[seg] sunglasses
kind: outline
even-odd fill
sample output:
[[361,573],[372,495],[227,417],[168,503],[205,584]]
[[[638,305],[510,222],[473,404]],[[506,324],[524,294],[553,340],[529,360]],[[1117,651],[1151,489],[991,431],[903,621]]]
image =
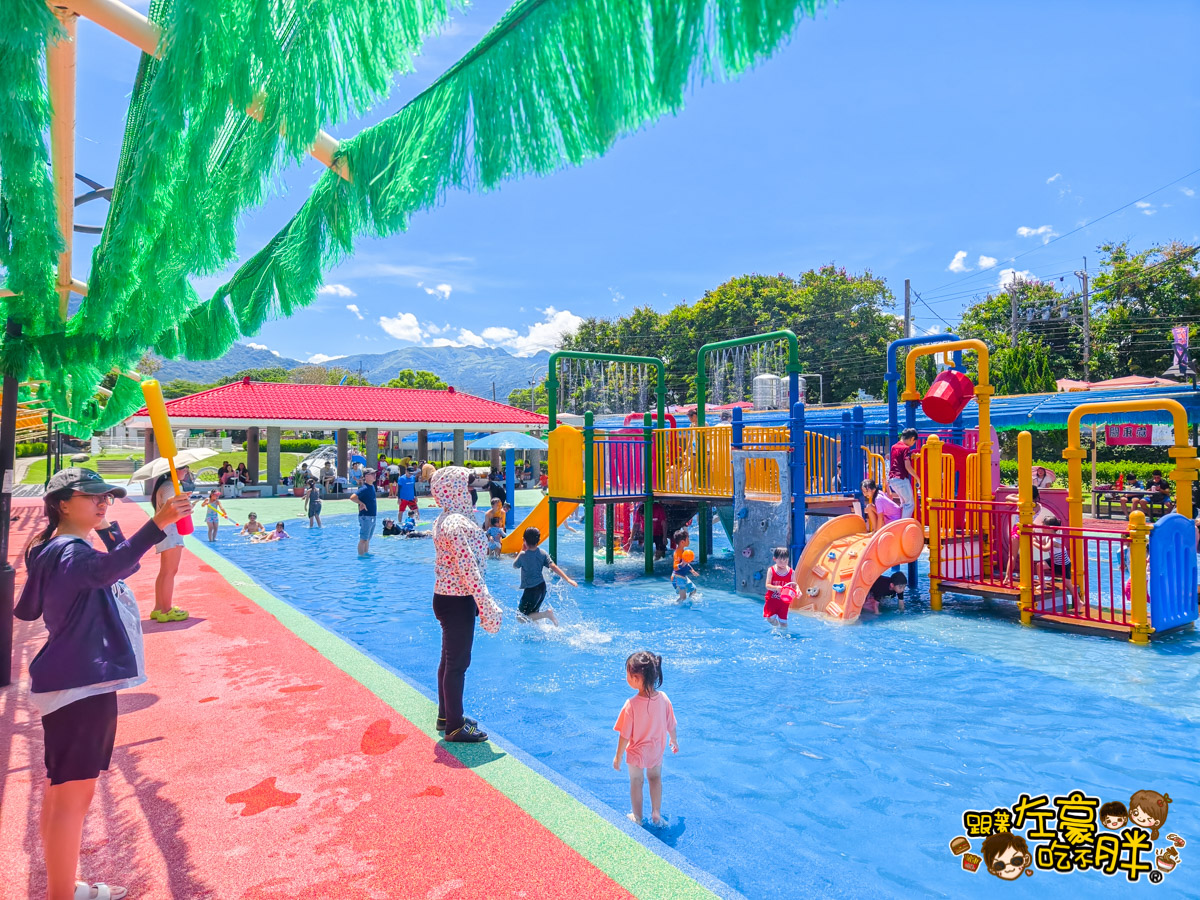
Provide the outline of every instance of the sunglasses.
[[1023,854],[1016,854],[1008,862],[998,859],[994,861],[991,867],[993,871],[1001,871],[1008,867],[1020,868],[1027,864],[1030,860]]

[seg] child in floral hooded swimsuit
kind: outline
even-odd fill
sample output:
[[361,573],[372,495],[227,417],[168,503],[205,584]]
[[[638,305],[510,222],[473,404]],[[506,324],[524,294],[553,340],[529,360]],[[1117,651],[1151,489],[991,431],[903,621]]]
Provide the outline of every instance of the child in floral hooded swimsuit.
[[468,487],[470,475],[466,468],[450,467],[438,470],[431,480],[431,493],[441,512],[432,528],[435,553],[435,580],[433,610],[442,628],[442,647],[437,676],[439,705],[437,727],[448,742],[482,742],[488,735],[478,728],[478,722],[463,716],[463,691],[466,671],[470,663],[476,615],[486,632],[497,633],[501,623],[501,608],[491,596],[483,579],[487,550],[486,537],[475,520]]

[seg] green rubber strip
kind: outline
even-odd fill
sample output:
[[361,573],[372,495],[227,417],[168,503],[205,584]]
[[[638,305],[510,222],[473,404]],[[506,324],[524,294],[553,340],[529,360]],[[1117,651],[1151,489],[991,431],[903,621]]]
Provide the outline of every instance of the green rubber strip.
[[[543,776],[493,744],[443,744],[448,751],[616,883],[641,900],[689,900],[718,896]],[[441,739],[432,726],[436,718],[436,704],[349,643],[264,589],[247,573],[216,552],[194,534],[185,538],[185,547],[223,576],[236,590],[277,619],[295,635],[373,693],[435,742]],[[149,515],[153,514],[148,504],[138,504]]]

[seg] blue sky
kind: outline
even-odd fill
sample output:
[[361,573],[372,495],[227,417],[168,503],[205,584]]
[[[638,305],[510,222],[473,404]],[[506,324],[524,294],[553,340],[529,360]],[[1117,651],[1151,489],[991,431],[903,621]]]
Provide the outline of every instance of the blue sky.
[[[664,311],[744,272],[795,274],[829,262],[882,275],[900,300],[906,276],[925,302],[913,300],[918,329],[956,323],[964,304],[1014,271],[1072,286],[1085,254],[1094,274],[1099,242],[1128,239],[1135,248],[1169,240],[1200,241],[1200,173],[1133,202],[1200,166],[1200,6],[1193,0],[969,3],[848,0],[799,25],[789,46],[740,80],[695,88],[683,112],[621,140],[605,158],[544,178],[512,182],[489,194],[451,194],[441,207],[414,217],[409,231],[384,240],[363,240],[355,257],[330,274],[317,304],[247,340],[299,360],[384,351],[414,343],[484,343],[524,355],[549,346],[581,316],[623,314],[644,303]],[[77,170],[111,184],[138,55],[119,40],[86,21],[79,28]],[[412,74],[367,118],[328,129],[342,138],[396,110],[477,41],[507,5],[480,0],[426,47]],[[277,196],[246,218],[240,244],[244,257],[259,249],[302,203],[321,170],[312,160],[284,176]],[[86,280],[92,238],[77,236],[76,276]],[[77,221],[96,221],[100,203],[80,208]],[[205,278],[196,285],[206,295],[223,279]],[[1126,205],[1094,226],[1074,229]]]

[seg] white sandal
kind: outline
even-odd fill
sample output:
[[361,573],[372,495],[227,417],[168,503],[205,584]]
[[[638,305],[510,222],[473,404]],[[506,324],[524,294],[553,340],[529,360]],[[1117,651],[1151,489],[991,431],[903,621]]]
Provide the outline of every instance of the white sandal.
[[98,883],[91,885],[85,882],[77,882],[73,900],[123,900],[127,895],[127,889],[119,886],[110,886],[104,883]]

